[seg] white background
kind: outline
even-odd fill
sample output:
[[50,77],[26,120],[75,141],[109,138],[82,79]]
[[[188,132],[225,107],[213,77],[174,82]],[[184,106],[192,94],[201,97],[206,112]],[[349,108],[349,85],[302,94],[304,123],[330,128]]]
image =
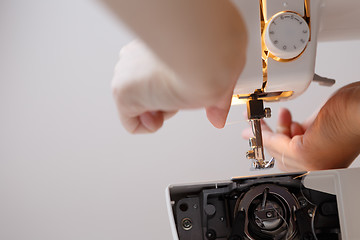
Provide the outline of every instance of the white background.
[[[171,239],[165,204],[164,190],[168,184],[219,179],[228,179],[233,176],[258,174],[249,171],[250,165],[244,154],[248,148],[247,141],[241,138],[241,130],[248,126],[242,115],[245,106],[232,107],[226,128],[222,130],[214,129],[207,120],[203,110],[181,112],[171,120],[156,134],[135,136],[127,134],[120,125],[110,91],[110,80],[119,49],[133,37],[106,8],[93,0],[64,0],[60,1],[38,0],[29,1],[13,0],[0,0],[0,239],[8,240],[107,239],[145,239],[164,240]],[[294,113],[295,119],[301,121],[321,106],[331,93],[344,84],[359,80],[360,70],[358,57],[360,53],[360,41],[352,42],[324,43],[319,45],[316,72],[321,75],[338,79],[333,88],[320,87],[313,83],[307,92],[291,102],[271,104],[274,117],[269,121],[273,127],[279,107],[289,106]],[[276,168],[270,172],[279,172]]]

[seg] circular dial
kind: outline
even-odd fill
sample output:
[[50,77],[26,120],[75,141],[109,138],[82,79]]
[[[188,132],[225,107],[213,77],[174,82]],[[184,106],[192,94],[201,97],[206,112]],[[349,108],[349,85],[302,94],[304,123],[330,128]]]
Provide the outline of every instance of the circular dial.
[[310,33],[309,27],[306,21],[299,15],[295,13],[291,12],[282,12],[274,15],[268,24],[265,33],[264,37],[265,43],[270,53],[279,58],[284,59],[291,59],[297,57],[305,48],[309,40]]

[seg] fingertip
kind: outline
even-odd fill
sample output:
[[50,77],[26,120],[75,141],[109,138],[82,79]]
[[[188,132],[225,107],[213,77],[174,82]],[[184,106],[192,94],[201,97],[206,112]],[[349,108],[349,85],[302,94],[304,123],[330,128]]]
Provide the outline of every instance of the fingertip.
[[211,121],[210,119],[211,124],[216,128],[220,129],[224,128],[226,121]]
[[294,121],[291,125],[290,129],[291,133],[291,135],[292,137],[297,135],[301,135],[304,134],[304,131],[302,127],[299,123],[295,122]]
[[280,107],[279,109],[279,113],[290,113],[289,109],[284,107]]
[[279,120],[278,119],[278,124],[284,126],[290,126],[292,119],[292,117],[290,111],[286,108],[280,108],[278,116]]
[[140,124],[150,133],[157,131],[158,129],[162,127],[164,121],[164,117],[162,112],[158,111],[154,112],[146,112],[142,114],[139,116]]
[[208,107],[210,108],[206,108],[206,114],[208,119],[214,127],[219,128],[219,129],[224,128],[226,121],[228,113],[228,110],[223,109],[216,107]]

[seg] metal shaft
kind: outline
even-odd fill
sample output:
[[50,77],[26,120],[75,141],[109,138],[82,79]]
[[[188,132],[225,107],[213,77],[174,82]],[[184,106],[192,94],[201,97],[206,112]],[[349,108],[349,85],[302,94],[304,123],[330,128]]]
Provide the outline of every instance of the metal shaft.
[[256,95],[253,95],[251,99],[247,103],[248,118],[251,124],[252,130],[254,137],[249,139],[250,150],[248,151],[246,155],[248,159],[252,159],[252,169],[263,169],[270,168],[274,166],[274,161],[273,157],[269,162],[265,160],[264,150],[262,136],[261,123],[261,119],[271,117],[271,110],[268,108],[264,108],[263,104],[263,100],[259,100]]

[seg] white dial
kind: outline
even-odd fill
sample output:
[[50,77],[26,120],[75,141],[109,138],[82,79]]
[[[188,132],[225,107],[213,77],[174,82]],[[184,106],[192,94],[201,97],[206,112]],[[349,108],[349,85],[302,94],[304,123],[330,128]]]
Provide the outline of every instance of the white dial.
[[302,17],[295,13],[291,12],[285,12],[274,15],[267,26],[264,36],[264,40],[267,47],[270,53],[279,58],[284,59],[291,59],[297,57],[305,48],[309,40],[310,32],[309,27],[307,23]]

